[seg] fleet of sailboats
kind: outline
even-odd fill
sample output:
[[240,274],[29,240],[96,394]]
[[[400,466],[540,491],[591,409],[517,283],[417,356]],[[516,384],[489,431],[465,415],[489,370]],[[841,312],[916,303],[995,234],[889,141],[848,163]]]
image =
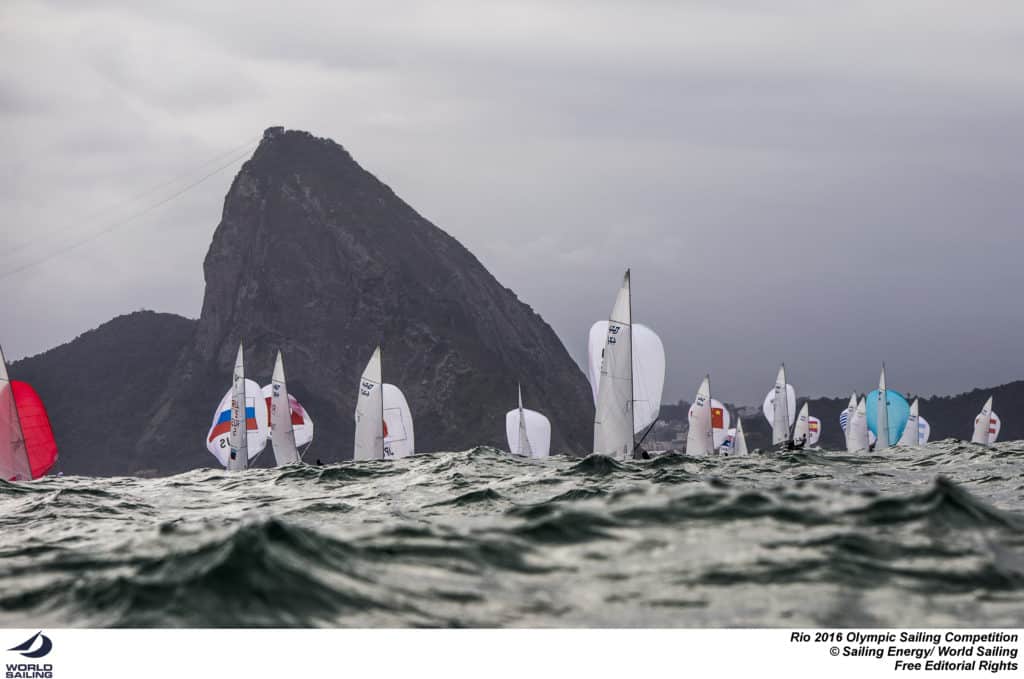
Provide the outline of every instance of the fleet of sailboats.
[[[660,411],[666,364],[663,342],[651,328],[632,322],[630,271],[626,270],[607,321],[594,322],[588,337],[588,372],[595,404],[593,452],[623,459],[637,457],[637,434],[645,435],[657,421]],[[270,384],[262,388],[246,376],[243,345],[239,344],[230,387],[216,408],[206,439],[207,448],[228,471],[248,469],[270,442],[277,466],[300,463],[315,434],[313,419],[288,389],[282,353],[277,352]],[[57,461],[57,448],[45,408],[31,385],[9,379],[6,362],[0,349],[0,478],[18,481],[43,477]],[[354,460],[398,459],[415,454],[414,425],[408,401],[397,386],[383,382],[381,347],[375,348],[359,380],[355,412]],[[839,417],[847,452],[884,451],[892,446],[916,448],[929,442],[930,425],[920,412],[920,399],[908,404],[905,396],[887,387],[886,367],[883,362],[877,389],[860,398],[854,392]],[[741,456],[749,453],[741,417],[731,429],[731,415],[723,403],[711,397],[710,375],[704,377],[689,409],[685,451],[688,456],[701,457],[716,453]],[[822,421],[810,414],[808,401],[796,412],[796,391],[787,379],[785,363],[780,365],[774,385],[762,403],[762,411],[771,428],[772,447],[791,449],[817,445],[821,435]],[[518,406],[506,413],[506,437],[510,454],[531,458],[549,457],[552,433],[551,421],[539,412],[524,407],[521,385],[517,387]],[[1002,425],[990,395],[974,422],[971,443],[989,447],[996,442]]]

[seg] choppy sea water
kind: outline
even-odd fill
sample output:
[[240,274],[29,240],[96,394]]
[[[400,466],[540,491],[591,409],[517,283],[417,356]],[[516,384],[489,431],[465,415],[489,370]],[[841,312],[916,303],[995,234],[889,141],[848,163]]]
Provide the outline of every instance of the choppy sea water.
[[421,455],[399,461],[252,470],[239,474],[204,469],[161,479],[62,477],[25,484],[0,484],[0,626],[61,626],[1024,626],[1024,442],[999,443],[992,451],[948,440],[921,449],[862,456],[814,451],[735,458],[696,459],[674,454],[648,461],[621,463],[606,458],[521,460],[491,449]]

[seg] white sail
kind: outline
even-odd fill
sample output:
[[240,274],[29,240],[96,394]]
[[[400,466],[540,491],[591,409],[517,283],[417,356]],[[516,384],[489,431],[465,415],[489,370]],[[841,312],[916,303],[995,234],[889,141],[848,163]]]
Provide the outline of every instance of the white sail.
[[840,426],[844,433],[846,448],[847,452],[852,452],[850,437],[851,431],[849,424],[853,417],[856,410],[858,401],[856,393],[852,393],[847,407],[840,415]]
[[32,480],[32,473],[19,416],[2,349],[0,349],[0,478],[10,481]]
[[355,414],[354,460],[384,459],[384,453],[382,372],[381,349],[378,345],[371,357],[360,379],[359,390]]
[[[647,429],[657,418],[659,414],[664,384],[666,363],[664,347],[658,335],[645,325],[637,323],[631,326],[633,386],[634,432],[638,434]],[[602,357],[608,335],[609,321],[598,321],[592,326],[589,333],[588,350],[588,373],[595,405],[597,404],[602,364]]]
[[549,456],[550,452],[551,427],[550,422],[543,414],[523,407],[521,391],[519,397],[519,407],[506,413],[506,432],[510,452],[517,455],[540,458]]
[[233,374],[233,388],[231,406],[229,444],[229,454],[226,467],[229,471],[234,470],[243,470],[247,468],[249,456],[247,429],[248,418],[244,366],[243,346],[240,342]]
[[282,353],[278,351],[276,357],[270,388],[270,415],[271,441],[276,462],[278,466],[297,463],[301,462],[292,421],[292,410],[284,370]]
[[711,406],[712,439],[714,448],[717,449],[721,447],[727,438],[731,425],[731,415],[726,407],[718,399],[712,398],[710,402]]
[[888,401],[886,384],[885,367],[884,362],[879,380],[878,395],[878,399],[875,405],[877,415],[876,420],[877,426],[875,451],[879,451],[890,447],[888,423]]
[[919,439],[919,445],[923,446],[923,445],[927,444],[930,438],[930,425],[924,417],[919,415],[918,421]]
[[866,398],[861,398],[848,425],[848,452],[866,451],[870,448],[869,432],[866,413]]
[[920,446],[919,440],[920,436],[919,425],[919,399],[915,399],[910,408],[909,416],[898,444],[902,446],[915,448]]
[[979,414],[975,419],[973,432],[971,442],[974,443],[987,446],[994,443],[998,435],[1001,424],[998,417],[993,410],[993,397],[990,396]]
[[396,459],[412,456],[415,452],[413,421],[410,408],[404,395],[398,387],[384,382],[382,392],[383,422],[383,454],[385,459]]
[[703,380],[696,395],[694,402],[689,411],[689,428],[687,437],[686,454],[693,457],[699,457],[711,454],[714,449],[711,413],[710,379],[707,375]]
[[793,441],[794,445],[804,446],[808,444],[809,430],[809,424],[808,420],[809,416],[808,408],[808,404],[805,402],[800,410],[796,420],[793,432]]
[[[772,427],[772,442],[774,446],[790,442],[790,428],[795,423],[796,401],[795,389],[787,382],[784,363],[780,367],[774,387],[766,396],[762,408],[765,416]],[[786,398],[780,398],[780,394],[785,394]],[[777,403],[782,407],[776,407]]]
[[634,443],[632,349],[630,286],[630,274],[627,269],[610,317],[607,336],[603,354],[594,425],[594,452],[622,458],[632,457]]
[[731,448],[731,454],[737,456],[747,456],[749,453],[742,424],[742,419],[737,416],[737,421],[732,443]]
[[[245,446],[247,450],[247,466],[251,466],[266,447],[269,436],[268,410],[262,390],[254,380],[245,379],[244,384],[245,394],[243,402],[245,406]],[[225,468],[229,468],[231,447],[232,404],[235,400],[235,385],[231,386],[224,395],[214,412],[212,423],[206,439],[206,445],[209,452],[214,455]]]
[[807,446],[815,446],[819,442],[821,434],[821,422],[819,418],[812,416],[808,416],[808,435]]

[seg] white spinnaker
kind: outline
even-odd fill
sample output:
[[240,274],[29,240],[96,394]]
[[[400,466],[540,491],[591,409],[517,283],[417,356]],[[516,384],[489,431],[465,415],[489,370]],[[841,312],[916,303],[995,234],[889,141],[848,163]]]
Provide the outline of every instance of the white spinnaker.
[[[657,419],[660,409],[665,376],[666,362],[664,347],[658,335],[645,325],[632,324],[632,352],[634,427],[635,433],[641,433]],[[589,333],[588,350],[588,372],[595,404],[597,403],[602,363],[602,356],[608,335],[609,321],[599,321],[592,326]]]
[[378,345],[371,357],[360,379],[355,418],[354,460],[384,459],[382,372],[381,350]]
[[815,446],[820,439],[821,433],[821,422],[819,418],[812,416],[808,416],[808,437],[807,446]]
[[919,445],[923,445],[927,444],[930,438],[930,425],[926,419],[922,416],[919,416],[918,424],[919,434]]
[[808,405],[805,401],[799,412],[793,431],[793,442],[797,445],[807,445],[809,432],[808,421],[809,416]]
[[853,416],[850,421],[848,427],[848,452],[868,451],[870,445],[869,432],[867,421],[866,410],[867,406],[865,398],[861,398],[858,403]]
[[[242,401],[245,405],[246,415],[245,421],[246,431],[244,442],[248,458],[244,465],[234,469],[243,469],[254,461],[265,448],[269,435],[268,413],[261,389],[255,381],[246,379],[244,383],[245,395]],[[230,469],[232,405],[235,400],[235,387],[233,386],[225,394],[215,410],[212,423],[206,439],[206,445],[209,452],[215,456],[224,467]]]
[[550,450],[551,428],[550,421],[543,414],[523,407],[520,392],[519,407],[508,412],[506,416],[506,432],[510,452],[517,455],[541,458],[549,456]]
[[693,457],[699,457],[711,454],[714,449],[712,422],[710,386],[710,379],[707,375],[703,380],[695,397],[694,402],[689,411],[689,428],[687,437],[686,454]]
[[877,451],[890,447],[888,423],[888,402],[886,382],[885,367],[883,362],[879,383],[877,403],[873,405],[877,408],[876,428],[877,430],[876,435],[877,439],[875,449]]
[[607,336],[603,354],[594,424],[594,441],[593,452],[621,458],[632,457],[634,444],[632,350],[630,283],[630,274],[627,269],[610,316]]
[[[774,446],[786,443],[790,440],[790,428],[795,424],[796,402],[796,395],[792,385],[788,384],[783,363],[780,367],[774,387],[768,392],[763,403],[762,410],[767,420],[772,427],[772,440]],[[777,409],[775,406],[778,395],[783,393],[784,390],[786,394],[786,399],[778,399],[782,407]]]
[[919,446],[919,439],[920,435],[919,428],[919,399],[915,399],[911,405],[909,415],[898,445],[902,446],[915,448]]
[[852,393],[847,408],[840,416],[840,424],[843,431],[846,445],[846,451],[852,452],[850,441],[850,434],[851,430],[849,424],[853,417],[857,407],[857,398],[856,393]]
[[31,468],[11,383],[2,349],[0,349],[0,479],[11,481],[26,481],[32,479]]
[[385,382],[383,386],[383,421],[384,443],[383,452],[385,459],[396,459],[412,456],[415,451],[413,421],[411,411],[403,393],[394,385]]

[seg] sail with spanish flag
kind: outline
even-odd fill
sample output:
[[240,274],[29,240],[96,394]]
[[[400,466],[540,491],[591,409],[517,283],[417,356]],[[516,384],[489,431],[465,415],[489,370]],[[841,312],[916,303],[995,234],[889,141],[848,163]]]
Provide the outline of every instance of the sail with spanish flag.
[[10,481],[25,481],[42,477],[52,468],[58,457],[58,452],[47,412],[41,399],[32,386],[25,382],[10,380],[4,355],[0,348],[0,478]]

